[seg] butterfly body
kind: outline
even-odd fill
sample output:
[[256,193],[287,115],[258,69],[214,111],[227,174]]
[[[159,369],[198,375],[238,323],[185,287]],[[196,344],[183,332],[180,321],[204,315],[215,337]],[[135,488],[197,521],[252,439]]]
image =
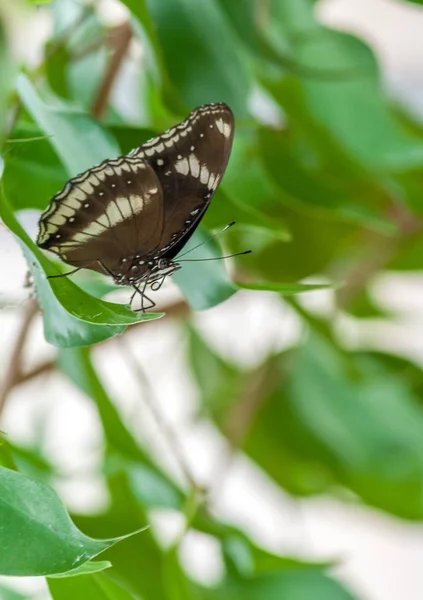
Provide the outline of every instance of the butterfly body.
[[223,103],[202,106],[195,110],[181,123],[133,150],[129,155],[105,161],[70,180],[52,200],[40,219],[37,243],[40,247],[54,252],[65,262],[77,268],[87,268],[110,275],[118,285],[131,285],[137,289],[138,284],[158,286],[159,282],[179,268],[176,258],[194,232],[206,210],[227,166],[232,145],[234,122],[231,110]]

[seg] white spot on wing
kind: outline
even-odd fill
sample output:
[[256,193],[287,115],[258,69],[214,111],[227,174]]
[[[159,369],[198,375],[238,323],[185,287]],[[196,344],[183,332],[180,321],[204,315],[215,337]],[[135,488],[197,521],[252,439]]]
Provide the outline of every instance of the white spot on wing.
[[116,205],[115,202],[111,202],[107,205],[106,212],[108,220],[111,226],[115,226],[115,225],[123,220],[117,204],[118,199],[116,199]]
[[216,125],[219,131],[223,134],[225,138],[229,138],[231,134],[231,127],[228,123],[224,122],[222,118],[216,120]]
[[97,223],[93,222],[84,230],[74,234],[70,239],[74,242],[79,242],[84,243],[90,240],[92,235],[98,235],[105,230]]
[[228,123],[224,123],[223,128],[223,135],[227,138],[229,138],[231,134],[232,129],[230,125]]
[[56,226],[56,229],[61,226],[65,224],[67,220],[65,216],[64,216],[59,213],[57,213],[53,215],[51,219],[50,224]]
[[117,174],[119,177],[122,173],[122,171],[123,171],[121,166],[117,165],[116,165],[113,170],[115,174]]
[[79,203],[85,200],[86,198],[86,194],[81,190],[77,188],[75,188],[69,195],[67,202],[69,205],[73,205],[74,206],[79,207]]
[[201,168],[200,179],[201,183],[206,184],[208,184],[207,183],[209,179],[209,171],[205,164]]
[[189,171],[189,164],[187,159],[186,158],[176,162],[175,166],[175,170],[179,173],[183,175],[188,175]]
[[224,124],[222,118],[218,119],[215,122],[216,125],[218,130],[223,134],[223,128]]
[[119,208],[123,215],[124,219],[128,219],[132,217],[133,213],[131,207],[131,203],[130,198],[124,197],[120,197],[115,201],[117,201]]
[[97,171],[96,170],[96,174],[101,181],[104,181],[106,177],[109,177],[113,175],[114,173],[113,169],[109,166],[101,170]]
[[215,180],[212,186],[211,185],[211,189],[216,190],[218,186],[220,179],[219,175],[217,174],[215,178]]
[[145,142],[143,145],[147,147],[152,146],[157,144],[159,140],[159,137],[155,137]]
[[109,222],[105,214],[99,216],[97,220],[100,224],[106,227],[109,227]]
[[161,137],[164,138],[170,138],[175,132],[175,128],[173,127],[163,133]]
[[195,155],[191,154],[189,158],[189,162],[191,174],[195,177],[198,178],[200,173],[200,165],[199,161]]

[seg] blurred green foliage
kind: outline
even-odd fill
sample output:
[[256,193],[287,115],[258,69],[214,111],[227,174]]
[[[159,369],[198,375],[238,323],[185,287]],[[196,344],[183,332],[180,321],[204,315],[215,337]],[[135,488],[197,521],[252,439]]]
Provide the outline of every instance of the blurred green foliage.
[[[423,251],[422,204],[423,128],[386,98],[373,50],[357,37],[330,30],[317,22],[314,0],[120,0],[129,12],[124,25],[105,25],[95,3],[61,0],[50,3],[26,0],[27,9],[46,12],[52,20],[52,35],[45,45],[42,63],[32,70],[12,62],[6,24],[0,22],[0,116],[2,181],[0,216],[20,244],[33,277],[43,316],[46,341],[58,347],[55,366],[75,387],[94,402],[104,437],[102,476],[110,498],[105,513],[72,516],[76,530],[56,494],[47,485],[55,486],[55,469],[39,448],[23,447],[9,439],[0,445],[0,575],[49,575],[71,571],[47,582],[52,599],[235,600],[345,600],[356,598],[326,572],[329,565],[302,561],[266,552],[241,529],[216,519],[203,492],[191,481],[181,486],[157,464],[145,442],[128,427],[96,370],[90,346],[123,333],[128,325],[161,316],[138,314],[101,298],[110,288],[93,280],[80,286],[67,278],[45,279],[65,269],[39,251],[17,218],[23,209],[44,210],[50,198],[69,178],[102,160],[124,153],[181,119],[200,103],[227,102],[236,114],[236,136],[229,168],[203,223],[212,230],[235,220],[239,224],[224,237],[228,253],[252,248],[252,255],[235,259],[235,277],[229,278],[220,262],[190,263],[174,277],[188,303],[178,324],[184,336],[187,370],[197,385],[200,417],[210,419],[225,437],[233,453],[243,452],[292,498],[324,494],[369,506],[403,519],[423,520],[423,373],[419,366],[401,357],[382,352],[349,350],[335,327],[339,315],[392,320],[370,292],[375,276],[388,270],[421,271]],[[190,314],[223,302],[240,289],[269,291],[284,297],[303,325],[303,335],[291,349],[271,353],[253,368],[242,367],[221,356],[195,328]],[[225,572],[216,586],[199,585],[179,561],[180,541],[165,549],[150,529],[114,543],[121,536],[148,526],[153,510],[174,510],[185,518],[186,527],[210,536],[218,544]],[[117,73],[110,70],[113,54],[129,42],[140,45],[131,88],[138,117],[128,116],[113,94]],[[333,308],[326,317],[316,316],[292,295],[322,287],[300,282],[315,276],[335,284]],[[202,246],[202,257],[214,258],[221,254],[217,243]],[[20,599],[20,594],[1,587],[0,598]],[[91,563],[90,559],[107,547],[101,558],[111,562]],[[195,238],[205,240],[204,229]]]

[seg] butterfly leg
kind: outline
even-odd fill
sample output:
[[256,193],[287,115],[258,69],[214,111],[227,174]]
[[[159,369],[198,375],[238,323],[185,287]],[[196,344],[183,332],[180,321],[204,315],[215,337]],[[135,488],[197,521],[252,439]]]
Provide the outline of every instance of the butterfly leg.
[[151,283],[151,290],[153,291],[157,291],[160,289],[164,282],[167,275],[163,275],[161,278],[156,280]]
[[[131,305],[134,298],[137,293],[141,296],[141,309],[137,309],[133,312],[144,312],[148,309],[152,308],[157,305],[156,304],[156,303],[146,296],[145,292],[146,288],[148,282],[145,282],[141,290],[139,286],[133,285],[135,291],[132,296],[130,302]],[[144,305],[144,300],[148,300],[150,304],[147,306]]]
[[129,305],[131,306],[129,307],[132,307],[132,303],[137,293],[139,293],[139,291],[136,287],[135,290],[132,295],[130,299]]

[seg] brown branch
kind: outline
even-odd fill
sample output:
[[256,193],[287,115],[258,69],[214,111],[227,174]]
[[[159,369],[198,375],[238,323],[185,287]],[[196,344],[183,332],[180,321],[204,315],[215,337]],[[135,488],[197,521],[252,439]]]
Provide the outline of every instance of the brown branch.
[[385,235],[377,232],[366,232],[365,237],[360,245],[361,250],[358,258],[350,269],[345,279],[345,285],[336,291],[337,306],[344,309],[350,305],[366,286],[371,279],[393,259],[399,250],[422,232],[422,222],[409,212],[403,205],[392,205],[389,216],[392,221],[398,228],[398,232],[396,236]]
[[129,363],[133,372],[144,391],[143,399],[163,436],[166,440],[187,482],[194,493],[201,491],[201,487],[196,482],[187,463],[180,443],[174,431],[165,420],[159,408],[159,402],[149,381],[140,364],[136,359],[128,345],[123,337],[117,339],[124,349],[126,359]]
[[259,367],[247,380],[244,392],[236,403],[228,411],[223,427],[223,431],[230,447],[224,451],[223,458],[219,460],[212,480],[212,484],[207,493],[207,505],[211,504],[222,488],[238,451],[242,446],[250,430],[257,415],[267,402],[277,382],[281,380],[280,373],[277,373],[274,363],[270,361]]
[[250,429],[256,415],[264,405],[268,398],[269,394],[275,383],[275,372],[273,364],[267,364],[261,367],[249,377],[247,383],[244,394],[240,398],[230,409],[227,414],[223,429],[229,443],[233,450],[240,448]]
[[103,116],[107,108],[109,97],[114,83],[123,61],[129,48],[132,37],[132,29],[129,22],[126,22],[115,29],[111,44],[112,42],[113,53],[104,77],[96,97],[92,106],[91,113],[94,118],[99,119]]
[[[26,372],[20,372],[16,374],[13,386],[17,386],[27,382],[34,378],[47,373],[57,368],[54,360],[49,360],[41,364]],[[180,301],[164,307],[162,310],[166,313],[166,317],[177,319],[190,314],[190,309],[188,305],[185,301]],[[128,334],[136,328],[138,336],[141,326],[146,326],[163,323],[162,319],[158,320],[137,323],[131,326],[126,330],[124,335]],[[108,344],[116,341],[119,338],[115,337],[104,341],[103,344]]]
[[30,370],[22,373],[18,373],[13,386],[17,386],[25,383],[38,376],[46,374],[52,371],[56,368],[56,363],[54,360],[50,360],[44,362]]
[[30,327],[34,319],[38,312],[39,308],[37,301],[32,298],[26,305],[19,331],[13,348],[11,354],[9,367],[7,371],[2,385],[0,389],[0,414],[1,414],[5,406],[7,398],[20,376],[22,371],[22,356],[25,344]]
[[[43,61],[35,68],[29,76],[32,81],[37,81],[44,73],[47,61],[51,59],[54,55],[64,47],[70,38],[93,12],[94,8],[94,4],[87,4],[83,9],[80,15],[53,40],[51,44],[46,50]],[[23,107],[19,96],[15,90],[12,96],[14,103],[7,120],[6,131],[4,135],[3,144],[7,142],[15,127],[21,115]]]

